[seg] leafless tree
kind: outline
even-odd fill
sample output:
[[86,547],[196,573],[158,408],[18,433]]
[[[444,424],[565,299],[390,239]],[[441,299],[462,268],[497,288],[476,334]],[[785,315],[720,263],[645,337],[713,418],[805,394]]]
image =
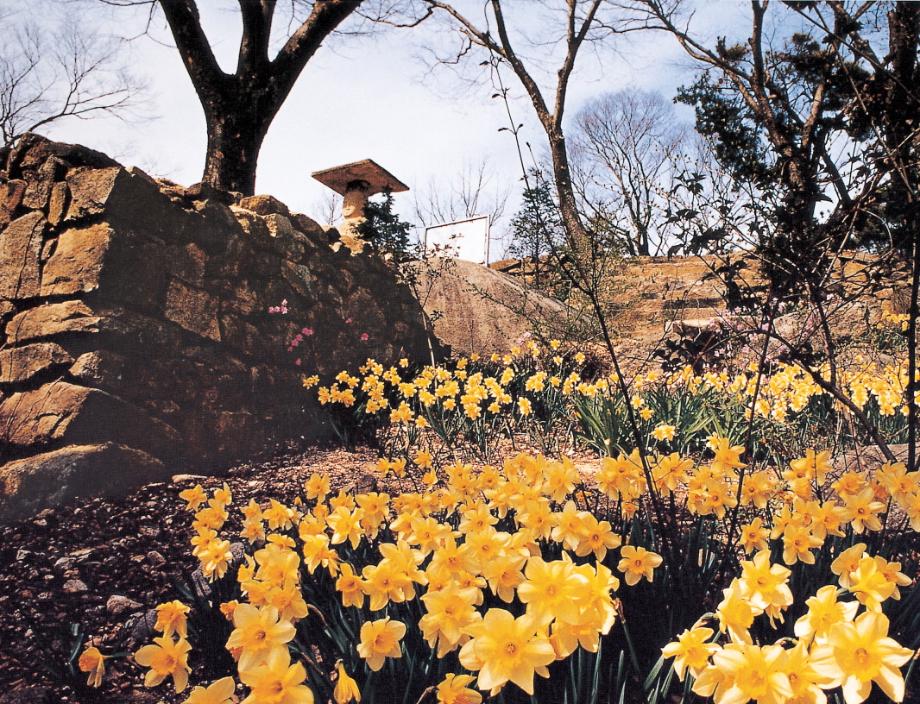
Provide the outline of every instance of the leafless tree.
[[510,184],[500,184],[491,169],[487,159],[482,159],[475,163],[467,162],[453,177],[433,177],[420,189],[416,189],[414,205],[415,219],[424,227],[480,216],[487,216],[490,229],[494,229],[504,216],[511,189]]
[[334,225],[341,219],[343,199],[340,195],[328,189],[321,197],[314,201],[313,208],[313,212],[321,224],[328,225]]
[[609,226],[623,233],[622,244],[629,256],[659,254],[669,241],[669,229],[674,228],[667,215],[669,197],[676,187],[675,180],[688,158],[691,130],[678,120],[671,102],[658,93],[633,88],[598,96],[582,108],[576,116],[573,138],[573,169],[576,185],[590,217],[614,218]]
[[94,31],[74,18],[67,18],[58,29],[41,28],[32,20],[20,13],[5,17],[5,41],[0,51],[0,134],[4,146],[9,146],[23,133],[36,130],[66,119],[89,119],[105,114],[123,116],[137,103],[144,84],[120,61],[118,41]]
[[[518,4],[516,22],[509,12],[512,3],[501,0],[488,0],[482,4],[482,22],[474,21],[454,4],[440,0],[421,0],[432,13],[447,20],[461,38],[460,50],[440,58],[445,64],[456,65],[476,53],[482,66],[490,68],[497,97],[503,99],[509,118],[509,129],[517,142],[526,188],[530,190],[519,131],[521,125],[512,118],[508,87],[503,83],[502,72],[510,69],[524,90],[545,136],[559,213],[566,240],[563,248],[554,248],[553,261],[570,283],[585,299],[598,327],[609,357],[619,391],[627,398],[631,397],[629,385],[620,365],[608,319],[608,304],[603,295],[604,282],[609,279],[610,258],[607,243],[595,239],[582,216],[572,177],[569,148],[564,129],[569,87],[579,54],[586,46],[595,47],[617,34],[642,27],[642,22],[627,24],[620,21],[614,4],[600,0],[567,0],[563,2],[528,2]],[[626,403],[627,419],[639,450],[655,514],[664,525],[667,518],[651,477],[651,466],[644,451],[638,423],[631,405]],[[535,58],[530,53],[548,49],[551,58]],[[524,28],[523,23],[543,34],[538,36]],[[556,71],[546,71],[547,63],[556,63]],[[549,79],[549,91],[545,90],[547,73],[555,78]],[[536,12],[544,14],[535,21]]]
[[[356,14],[364,0],[292,0],[280,4],[275,0],[239,0],[242,28],[237,62],[233,72],[224,71],[216,59],[211,42],[203,30],[197,0],[98,0],[107,5],[143,8],[148,33],[161,11],[202,106],[207,127],[208,142],[202,181],[216,188],[250,194],[254,192],[258,156],[267,131],[306,65],[319,48],[346,19]],[[377,0],[380,18],[386,19],[397,2],[389,0]],[[275,50],[278,28],[285,24],[279,47]]]

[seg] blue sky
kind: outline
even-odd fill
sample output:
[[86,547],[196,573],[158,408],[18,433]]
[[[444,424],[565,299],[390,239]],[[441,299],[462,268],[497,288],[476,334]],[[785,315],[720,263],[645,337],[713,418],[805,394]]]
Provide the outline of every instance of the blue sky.
[[[363,158],[372,157],[417,191],[423,191],[432,180],[448,180],[466,164],[487,158],[498,184],[512,184],[511,212],[519,190],[520,169],[511,136],[498,130],[508,124],[500,101],[490,99],[491,85],[467,85],[446,71],[432,71],[421,57],[430,45],[443,46],[446,36],[433,25],[414,30],[385,29],[369,37],[339,37],[320,49],[308,65],[270,129],[262,150],[257,177],[257,191],[275,195],[296,210],[316,215],[327,189],[308,176],[314,170]],[[123,51],[148,84],[148,100],[141,110],[143,120],[123,122],[114,118],[58,123],[48,133],[58,139],[80,142],[109,153],[127,164],[135,164],[154,174],[187,184],[200,180],[206,137],[202,111],[161,16],[154,21],[150,37],[143,36],[126,44]],[[673,39],[662,33],[642,33],[618,38],[596,51],[583,51],[571,83],[567,112],[571,118],[585,100],[599,93],[635,86],[672,96],[689,74],[689,63]],[[219,59],[226,67],[234,63],[240,34],[239,14],[230,0],[199,0],[203,24]],[[707,37],[723,34],[744,37],[747,4],[731,0],[700,3],[693,24]],[[133,8],[108,8],[92,2],[82,6],[78,21],[91,23],[101,31],[129,35],[140,31],[143,16]],[[516,118],[525,124],[522,134],[540,154],[545,140],[515,78],[507,74]],[[509,22],[538,37],[545,25],[533,0],[509,2]],[[559,59],[552,49],[531,54],[535,64],[547,69],[541,76],[550,78]],[[413,194],[398,195],[397,210],[411,220]],[[481,3],[461,0],[457,3],[473,16],[481,17]],[[60,3],[45,15],[45,22],[65,21]],[[5,8],[22,9],[22,3],[6,2]],[[690,121],[689,109],[681,107],[681,115]],[[478,58],[469,63],[475,73]]]

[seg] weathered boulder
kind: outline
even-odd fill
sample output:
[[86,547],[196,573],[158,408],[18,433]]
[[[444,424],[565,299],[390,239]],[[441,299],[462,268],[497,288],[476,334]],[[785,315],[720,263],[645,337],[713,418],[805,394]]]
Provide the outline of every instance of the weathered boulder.
[[219,301],[216,297],[204,290],[190,286],[177,279],[173,279],[170,283],[167,291],[165,311],[165,318],[175,323],[184,329],[203,337],[219,342],[222,338],[217,316],[219,308]]
[[39,295],[40,277],[40,260],[47,222],[42,212],[33,211],[21,216],[9,223],[0,235],[0,298],[13,299],[26,299]]
[[71,333],[98,332],[101,318],[95,315],[92,309],[81,301],[73,300],[56,303],[50,303],[22,311],[13,317],[7,324],[5,331],[8,342],[15,344],[22,344],[33,340]]
[[8,521],[27,516],[47,506],[65,503],[81,497],[104,496],[116,496],[124,493],[141,483],[166,479],[170,475],[162,462],[149,454],[134,448],[108,442],[99,444],[73,445],[10,462],[0,467],[0,521]]
[[112,231],[104,222],[83,227],[77,227],[66,230],[58,237],[54,251],[45,265],[42,274],[40,292],[42,296],[50,296],[90,292],[98,288],[106,254],[111,244]]
[[65,367],[73,362],[71,355],[58,344],[47,342],[0,350],[0,384],[13,384],[27,381],[44,372],[61,367]]
[[563,332],[570,323],[574,314],[563,304],[526,287],[512,277],[475,263],[458,259],[444,260],[432,259],[427,262],[410,265],[410,273],[416,280],[416,293],[433,323],[434,336],[458,353],[506,352],[534,335],[535,331],[548,338]]
[[10,446],[29,447],[68,444],[83,444],[113,441],[144,450],[160,457],[168,458],[177,456],[181,438],[174,429],[162,421],[151,417],[138,408],[106,392],[61,381],[54,381],[38,389],[14,393],[0,403],[0,439]]
[[286,205],[272,196],[261,194],[254,195],[242,198],[239,202],[240,207],[263,216],[274,214],[278,214],[284,216],[289,216],[290,212]]
[[13,219],[15,214],[22,202],[26,188],[26,182],[20,179],[14,179],[0,183],[0,231]]

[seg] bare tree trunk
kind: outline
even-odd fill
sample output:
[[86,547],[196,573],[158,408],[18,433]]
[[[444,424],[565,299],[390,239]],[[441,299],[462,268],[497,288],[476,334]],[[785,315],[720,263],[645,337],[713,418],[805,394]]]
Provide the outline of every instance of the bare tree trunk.
[[243,28],[236,71],[228,74],[221,69],[201,26],[196,0],[159,0],[187,71],[204,110],[208,135],[208,148],[202,181],[216,188],[250,195],[254,193],[258,155],[268,128],[306,64],[321,44],[336,27],[358,8],[363,0],[325,0],[315,3],[310,14],[288,39],[274,58],[270,59],[268,51],[276,0],[248,0],[240,3]]
[[546,130],[548,137],[553,168],[553,172],[561,216],[565,230],[570,234],[570,238],[578,256],[584,256],[588,253],[589,238],[577,206],[577,201],[571,177],[565,138],[561,132],[547,125]]
[[254,194],[257,159],[267,130],[268,124],[254,115],[230,110],[220,110],[206,115],[208,138],[206,160],[202,180],[212,186],[225,191],[234,191],[246,194]]

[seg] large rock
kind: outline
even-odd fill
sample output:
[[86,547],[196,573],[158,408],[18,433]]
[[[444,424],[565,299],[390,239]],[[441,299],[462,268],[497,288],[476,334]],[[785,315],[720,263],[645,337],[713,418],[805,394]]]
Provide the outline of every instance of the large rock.
[[95,290],[99,287],[100,279],[106,254],[111,244],[112,231],[104,222],[87,226],[68,229],[59,236],[54,252],[44,267],[41,279],[41,295],[48,296],[83,293]]
[[0,230],[2,230],[14,217],[22,202],[27,185],[25,181],[19,179],[15,179],[0,183]]
[[72,166],[108,167],[118,164],[111,157],[81,145],[55,142],[35,133],[28,133],[21,136],[9,154],[6,166],[9,178],[25,178],[34,175],[45,161],[52,157],[56,158]]
[[27,516],[45,507],[59,505],[81,497],[104,496],[117,496],[144,482],[162,480],[169,476],[169,472],[162,462],[149,454],[131,447],[109,442],[100,444],[74,445],[0,465],[0,521],[8,521]]
[[42,212],[30,212],[10,222],[0,235],[0,298],[13,299],[26,299],[39,295],[40,277],[40,258],[47,224]]
[[410,275],[416,279],[414,287],[427,315],[433,320],[434,335],[458,354],[505,352],[537,333],[547,338],[562,334],[572,321],[573,313],[563,304],[526,287],[512,277],[472,262],[458,259],[447,260],[432,258],[426,262],[410,265]]
[[216,341],[222,340],[217,315],[219,307],[218,299],[204,290],[189,286],[177,279],[170,282],[167,292],[165,314],[166,318],[187,330],[203,337]]
[[38,389],[11,394],[0,403],[0,441],[15,447],[41,447],[50,445],[99,443],[113,441],[144,450],[162,458],[173,458],[173,465],[178,456],[182,441],[175,430],[161,421],[150,417],[140,409],[106,392],[61,381],[48,384]]
[[60,346],[54,343],[37,343],[0,350],[0,384],[13,384],[27,381],[39,374],[59,367],[71,364],[74,360],[69,353]]
[[101,319],[83,301],[65,301],[57,303],[51,303],[23,311],[14,316],[6,326],[6,335],[9,342],[21,344],[33,340],[72,333],[98,332]]

